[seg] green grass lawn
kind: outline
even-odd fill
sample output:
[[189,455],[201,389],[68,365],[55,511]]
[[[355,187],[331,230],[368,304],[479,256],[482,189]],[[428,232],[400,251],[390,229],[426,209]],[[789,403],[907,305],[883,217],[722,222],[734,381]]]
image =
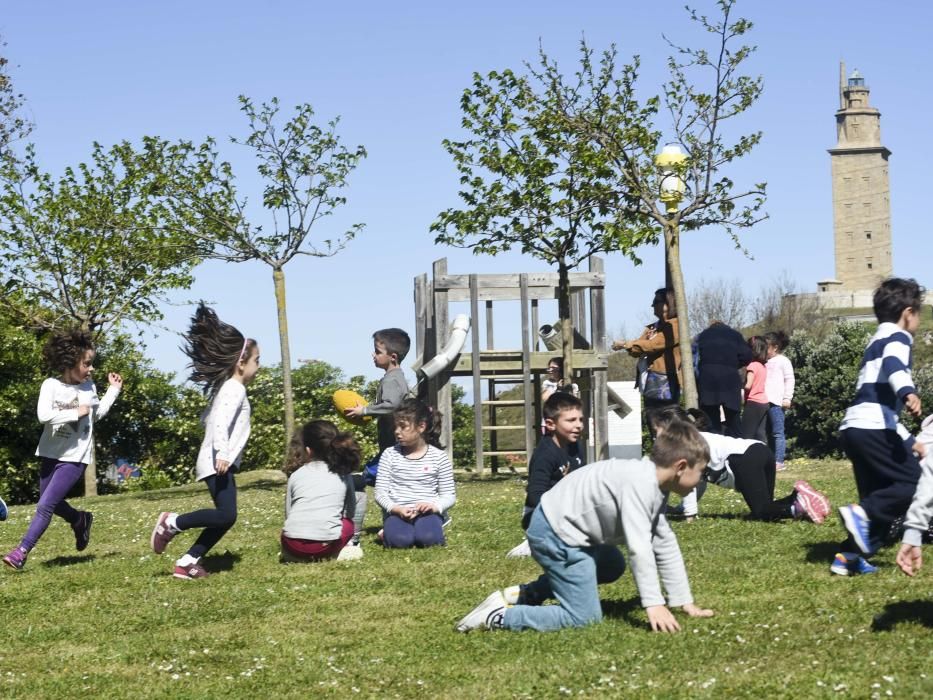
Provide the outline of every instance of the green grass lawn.
[[[879,574],[860,578],[831,577],[827,567],[843,532],[839,522],[764,524],[745,521],[739,494],[711,487],[701,504],[701,518],[694,523],[675,522],[697,602],[715,609],[715,618],[694,620],[679,616],[684,631],[676,636],[649,633],[630,574],[601,590],[606,619],[600,625],[554,633],[454,633],[453,624],[493,589],[537,576],[536,563],[503,557],[523,537],[518,523],[524,488],[518,480],[459,481],[448,548],[405,552],[386,552],[372,542],[378,519],[372,503],[362,561],[283,566],[277,560],[284,478],[275,472],[251,472],[240,477],[239,522],[205,563],[217,573],[200,582],[173,579],[170,564],[194,538],[192,534],[179,535],[162,557],[151,553],[148,536],[160,509],[191,510],[209,503],[202,485],[74,502],[96,513],[91,545],[85,553],[75,554],[71,529],[56,519],[22,572],[0,571],[3,637],[0,646],[0,697],[205,697],[209,698],[320,697],[544,698],[559,697],[918,697],[933,697],[933,548],[927,549],[928,567],[912,580],[896,571],[891,548],[878,556]],[[780,496],[801,476],[827,491],[835,505],[852,498],[855,486],[846,463],[796,461],[778,478]],[[18,542],[34,509],[18,506],[0,527],[4,552]]]

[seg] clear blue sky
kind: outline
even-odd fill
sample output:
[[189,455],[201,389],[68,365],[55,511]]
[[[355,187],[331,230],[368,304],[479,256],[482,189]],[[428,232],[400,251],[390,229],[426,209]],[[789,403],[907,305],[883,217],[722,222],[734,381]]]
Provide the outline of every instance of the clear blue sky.
[[[364,144],[370,155],[351,176],[347,206],[312,235],[323,238],[356,221],[367,224],[364,233],[346,250],[331,260],[298,258],[286,268],[292,357],[325,359],[350,373],[378,377],[369,357],[371,331],[387,325],[413,329],[412,279],[439,257],[448,256],[450,272],[532,272],[544,269],[541,262],[515,254],[492,259],[434,245],[428,227],[441,210],[457,204],[457,174],[440,140],[459,135],[459,98],[475,71],[522,67],[522,61],[534,60],[539,42],[571,72],[581,35],[597,50],[616,43],[622,57],[642,55],[642,95],[656,94],[664,78],[668,49],[661,32],[682,44],[701,40],[678,0],[569,2],[565,0],[442,2],[179,2],[158,2],[4,3],[0,27],[16,88],[26,95],[42,164],[53,172],[88,158],[93,140],[107,144],[148,134],[196,140],[217,136],[228,159],[239,157],[224,140],[246,129],[235,98],[242,93],[260,101],[277,95],[286,107],[310,101],[322,121],[341,115],[340,133],[346,145]],[[882,141],[891,151],[891,194],[895,273],[930,282],[928,195],[931,108],[929,27],[933,26],[933,8],[920,0],[886,3],[857,0],[845,3],[743,1],[737,11],[757,23],[750,39],[760,47],[749,68],[765,77],[765,96],[743,119],[744,131],[764,130],[764,143],[733,171],[736,182],[768,181],[770,219],[742,236],[753,260],[736,251],[723,231],[705,229],[683,243],[688,287],[703,278],[739,278],[751,292],[786,271],[804,290],[813,291],[817,280],[834,276],[829,148],[834,145],[839,60],[861,71],[882,114]],[[266,363],[279,360],[271,273],[263,264],[209,264],[198,269],[196,285],[177,300],[205,298],[214,302],[221,316],[261,342]],[[606,260],[608,328],[633,333],[648,316],[651,291],[663,282],[661,251],[649,248],[639,269],[617,255]],[[165,308],[165,329],[147,333],[148,353],[167,371],[181,371],[184,363],[174,331],[184,330],[191,307]],[[241,191],[259,193],[252,171],[239,167]],[[713,14],[712,3],[704,0],[697,5]]]

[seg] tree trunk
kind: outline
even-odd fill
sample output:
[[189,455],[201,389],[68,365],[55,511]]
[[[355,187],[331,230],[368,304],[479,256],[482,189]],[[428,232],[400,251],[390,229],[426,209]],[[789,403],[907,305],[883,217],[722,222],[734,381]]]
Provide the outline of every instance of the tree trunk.
[[281,267],[275,267],[273,271],[273,276],[278,320],[283,388],[285,420],[285,441],[283,447],[283,460],[287,458],[288,448],[294,429],[294,408],[291,375],[291,363],[288,334],[284,272]]
[[698,399],[696,383],[693,365],[692,346],[692,337],[690,332],[689,317],[683,276],[680,259],[679,232],[677,223],[670,223],[665,226],[665,248],[671,283],[673,287],[677,309],[678,328],[683,380],[682,387],[686,408],[698,408]]
[[[88,464],[84,473],[84,496],[86,497],[98,495],[96,476],[96,464],[95,433],[94,416],[90,415],[88,420],[92,421],[92,441]],[[80,329],[86,332],[91,332],[91,328],[88,320],[82,320]]]
[[89,461],[84,473],[84,493],[85,497],[94,496],[98,496],[96,477],[96,449],[92,443]]
[[571,317],[571,299],[569,277],[569,269],[562,261],[558,266],[559,277],[558,292],[558,302],[562,344],[562,354],[564,363],[563,376],[564,384],[569,388],[573,382],[573,358],[574,330]]

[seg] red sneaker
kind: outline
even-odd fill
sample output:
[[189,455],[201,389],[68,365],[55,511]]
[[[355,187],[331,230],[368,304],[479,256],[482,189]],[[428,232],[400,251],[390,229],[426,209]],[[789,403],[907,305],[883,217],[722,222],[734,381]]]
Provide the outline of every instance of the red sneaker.
[[168,518],[174,513],[166,512],[161,512],[151,535],[151,546],[154,552],[158,554],[163,553],[169,543],[176,534],[168,525]]
[[193,564],[183,567],[176,564],[173,574],[175,578],[184,579],[195,579],[207,577],[209,573],[198,561]]

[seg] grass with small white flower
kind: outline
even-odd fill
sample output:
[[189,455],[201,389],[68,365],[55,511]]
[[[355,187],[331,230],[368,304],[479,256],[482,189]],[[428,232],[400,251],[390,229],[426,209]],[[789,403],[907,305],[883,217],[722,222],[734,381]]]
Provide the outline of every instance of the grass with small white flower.
[[[828,567],[844,530],[832,515],[822,527],[802,522],[764,524],[745,520],[746,507],[737,493],[710,487],[700,504],[701,516],[695,523],[675,522],[697,603],[717,611],[710,620],[677,616],[684,630],[675,636],[650,633],[630,575],[600,589],[606,618],[600,625],[548,634],[495,632],[455,633],[453,624],[494,589],[530,579],[539,572],[533,560],[503,557],[522,537],[519,521],[524,487],[518,478],[460,479],[447,548],[389,552],[376,545],[377,510],[371,503],[362,561],[302,565],[277,562],[285,478],[271,471],[240,475],[239,521],[204,564],[215,573],[205,580],[185,581],[171,577],[172,564],[195,536],[182,533],[160,557],[149,549],[149,534],[160,509],[185,511],[209,505],[203,485],[73,501],[95,514],[91,546],[76,554],[71,529],[57,518],[21,572],[0,571],[3,640],[0,646],[0,696],[5,698],[86,697],[303,697],[547,698],[552,697],[788,697],[927,698],[933,694],[933,547],[927,548],[927,568],[911,580],[895,569],[893,547],[882,551],[875,576],[831,577]],[[778,478],[777,495],[788,492],[796,478],[806,478],[839,506],[854,497],[854,483],[847,463],[796,459]],[[0,544],[6,552],[20,539],[35,508],[22,505],[0,527]]]

